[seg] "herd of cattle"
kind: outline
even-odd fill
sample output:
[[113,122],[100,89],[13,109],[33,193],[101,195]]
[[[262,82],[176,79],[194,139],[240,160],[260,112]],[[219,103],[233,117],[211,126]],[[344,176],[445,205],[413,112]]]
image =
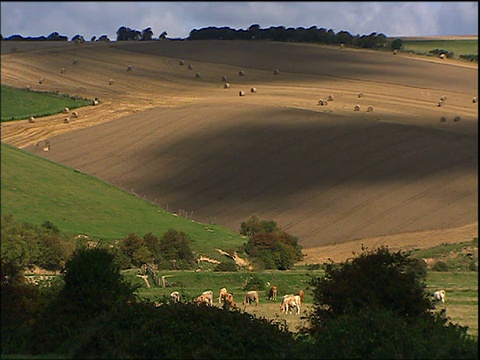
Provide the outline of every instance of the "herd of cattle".
[[[300,314],[301,308],[304,298],[304,291],[300,289],[297,295],[291,294],[284,295],[281,304],[281,311],[287,314],[292,314],[293,309],[295,314]],[[229,293],[226,288],[222,288],[219,292],[218,302],[223,308],[228,309],[238,307],[234,301],[233,294]],[[214,295],[213,291],[209,290],[204,292],[193,300],[193,303],[198,305],[203,304],[210,306],[214,306]],[[259,303],[259,295],[258,291],[253,290],[247,292],[243,301],[242,300],[242,305],[249,305],[254,303],[257,307]],[[277,300],[278,290],[276,286],[270,286],[268,300]],[[173,291],[170,295],[171,300],[176,303],[180,301],[180,293],[177,291]]]
[[[283,296],[280,309],[286,314],[292,314],[292,310],[295,310],[294,314],[300,314],[301,308],[304,298],[304,290],[299,290],[298,294],[288,294]],[[219,292],[218,303],[226,309],[235,308],[236,306],[232,294],[228,292],[226,288],[222,288]],[[194,304],[198,305],[203,304],[210,306],[214,306],[214,295],[213,291],[209,290],[204,292],[193,300]],[[253,304],[254,302],[257,307],[259,303],[259,295],[258,291],[253,290],[247,292],[241,305]],[[434,302],[445,304],[446,295],[445,290],[439,290],[433,293]],[[270,300],[276,300],[277,298],[278,290],[276,286],[270,286],[268,298]],[[180,301],[180,293],[177,291],[173,291],[170,295],[171,300],[176,303]]]

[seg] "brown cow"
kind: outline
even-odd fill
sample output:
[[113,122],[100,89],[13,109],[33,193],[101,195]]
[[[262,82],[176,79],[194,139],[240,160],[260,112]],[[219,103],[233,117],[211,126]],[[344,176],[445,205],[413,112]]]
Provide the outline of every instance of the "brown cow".
[[208,306],[212,305],[211,304],[211,299],[207,294],[203,294],[194,299],[194,301],[193,301],[196,305],[205,304]]
[[303,303],[304,299],[304,292],[303,290],[299,290],[298,295],[299,296],[302,303]]
[[233,296],[234,295],[227,292],[223,297],[223,309],[228,310],[231,308],[233,308],[236,306],[234,302]]
[[276,286],[271,286],[270,291],[269,289],[269,294],[268,299],[271,300],[276,300],[277,294],[278,294],[278,290]]
[[253,290],[254,291],[250,291],[246,294],[244,302],[242,302],[243,305],[247,304],[251,304],[252,302],[256,302],[256,306],[258,306],[259,301],[259,297],[258,292]]
[[218,301],[220,305],[224,300],[224,296],[228,293],[226,288],[222,288],[219,293],[219,297]]

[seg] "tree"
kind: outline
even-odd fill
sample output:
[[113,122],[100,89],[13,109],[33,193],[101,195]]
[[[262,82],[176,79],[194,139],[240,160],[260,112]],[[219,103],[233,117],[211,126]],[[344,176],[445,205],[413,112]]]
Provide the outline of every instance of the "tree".
[[162,237],[160,241],[159,248],[162,254],[164,260],[169,262],[174,261],[180,266],[185,266],[189,267],[195,264],[194,255],[190,248],[190,240],[184,232],[180,232],[173,229],[169,229]]
[[99,41],[110,42],[110,40],[107,35],[103,35],[101,36],[96,40]]
[[96,40],[96,36],[92,36],[90,40],[91,42],[95,42]]
[[160,34],[159,39],[160,40],[165,40],[167,36],[168,35],[166,31],[164,31]]
[[153,36],[153,32],[150,26],[142,31],[141,40],[142,41],[151,41]]
[[394,40],[391,44],[391,49],[394,50],[399,50],[403,47],[403,43],[402,39],[398,39],[398,38]]

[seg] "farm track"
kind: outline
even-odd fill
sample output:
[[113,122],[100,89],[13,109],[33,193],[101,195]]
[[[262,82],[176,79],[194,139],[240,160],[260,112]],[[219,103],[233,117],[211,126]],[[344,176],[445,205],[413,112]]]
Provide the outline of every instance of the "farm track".
[[[35,49],[39,44],[18,44],[19,52],[11,54],[2,47],[2,84],[73,94],[101,100],[101,105],[79,108],[80,118],[63,125],[63,114],[41,118],[31,125],[26,120],[2,123],[2,141],[95,176],[164,207],[192,212],[194,219],[205,222],[214,221],[238,231],[241,222],[253,214],[276,221],[283,229],[298,237],[307,254],[306,262],[324,261],[328,258],[341,260],[359,250],[359,244],[389,245],[393,249],[425,247],[447,242],[460,242],[478,235],[478,106],[471,101],[478,91],[477,67],[462,63],[435,61],[368,51],[293,44],[212,41],[206,42],[65,45],[48,49]],[[36,151],[34,146],[47,140],[52,144],[50,152]],[[320,97],[326,99],[330,93],[336,98],[325,106],[316,105]],[[177,64],[180,58],[195,66],[193,71]],[[232,88],[222,89],[221,75],[227,76]],[[441,95],[449,97],[442,108],[436,106]],[[280,76],[272,76],[273,68],[280,68]],[[455,115],[462,116],[462,122],[452,123]],[[248,92],[253,85],[259,90],[255,95]],[[361,112],[352,111],[355,104],[361,105]],[[447,123],[439,123],[440,116],[447,116]],[[374,112],[366,113],[366,106],[373,106]],[[247,92],[245,97],[238,97],[239,90]],[[240,69],[247,74],[243,77],[237,76]],[[37,84],[40,77],[46,79],[42,85]],[[130,63],[134,71],[125,71]],[[203,75],[195,80],[195,72]]]

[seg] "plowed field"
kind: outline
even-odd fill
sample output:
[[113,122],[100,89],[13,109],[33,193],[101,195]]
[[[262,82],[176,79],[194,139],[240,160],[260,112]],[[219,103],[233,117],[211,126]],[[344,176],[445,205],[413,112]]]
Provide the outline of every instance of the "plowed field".
[[[100,98],[101,104],[78,110],[79,118],[63,124],[64,114],[39,119],[33,124],[23,121],[2,123],[2,141],[90,174],[175,212],[186,211],[199,221],[220,223],[236,230],[252,214],[275,221],[286,231],[298,237],[306,252],[308,263],[344,259],[361,248],[388,245],[392,250],[428,247],[441,243],[469,240],[478,235],[478,105],[471,100],[478,92],[478,67],[469,63],[371,51],[312,45],[231,41],[162,42],[93,44],[53,46],[46,44],[15,44],[17,51],[13,53],[2,43],[2,84]],[[319,99],[327,99],[330,94],[335,99],[324,106],[318,105]],[[45,140],[52,144],[49,152],[40,151]],[[230,89],[223,89],[222,75],[231,83]],[[441,96],[448,97],[442,106],[437,106]],[[273,75],[273,69],[279,69],[280,75]]]

